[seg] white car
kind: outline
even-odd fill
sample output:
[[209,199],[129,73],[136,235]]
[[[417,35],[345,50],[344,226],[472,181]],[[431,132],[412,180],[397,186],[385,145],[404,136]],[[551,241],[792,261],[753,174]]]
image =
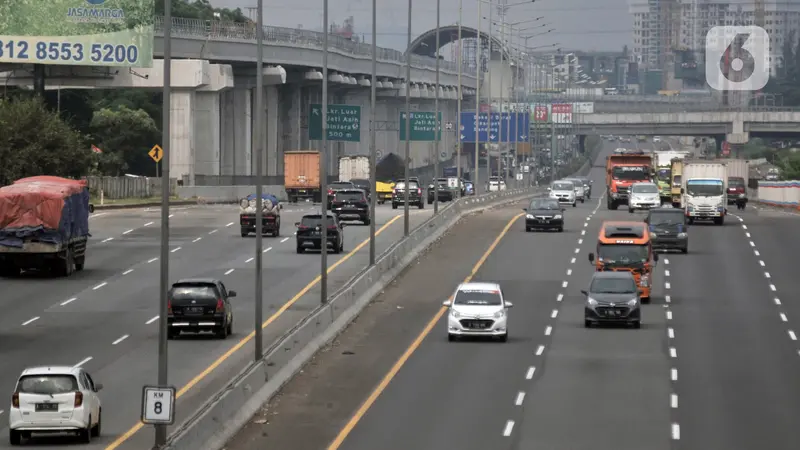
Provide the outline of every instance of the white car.
[[575,190],[575,184],[571,181],[555,181],[552,186],[547,189],[550,190],[549,197],[557,200],[561,204],[570,204],[575,208],[577,205],[577,198]]
[[582,180],[575,179],[571,178],[568,178],[563,181],[569,181],[574,182],[575,188],[576,199],[582,203],[586,202],[585,201],[586,195],[586,189],[584,185]]
[[659,189],[656,183],[649,182],[632,183],[630,190],[629,205],[629,212],[632,213],[636,210],[649,209],[659,207],[661,204]]
[[449,308],[447,324],[448,338],[453,341],[462,336],[480,336],[497,338],[505,342],[508,336],[507,319],[508,309],[512,307],[512,303],[505,300],[499,284],[484,282],[461,283],[456,290],[452,300],[443,301],[443,305]]
[[498,177],[490,177],[488,185],[488,192],[494,192],[506,190],[506,183]]
[[662,142],[661,141],[661,137],[659,136],[653,136],[652,141],[654,143]]
[[101,403],[97,392],[102,389],[102,385],[96,383],[84,369],[76,367],[51,366],[24,369],[18,380],[12,396],[11,406],[9,410],[9,439],[11,445],[20,445],[23,438],[30,440],[32,433],[76,433],[83,443],[89,443],[92,437],[99,437],[101,430]]

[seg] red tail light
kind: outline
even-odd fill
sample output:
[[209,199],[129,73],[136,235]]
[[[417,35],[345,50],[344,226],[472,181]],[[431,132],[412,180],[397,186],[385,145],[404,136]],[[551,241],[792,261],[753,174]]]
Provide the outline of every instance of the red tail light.
[[334,193],[334,191],[333,190],[329,188],[328,191],[328,195],[333,195]]
[[216,312],[223,312],[224,310],[224,303],[222,299],[218,299],[216,306]]
[[304,225],[298,225],[298,230],[305,230],[309,228],[310,227],[308,227]]
[[74,407],[76,408],[82,406],[83,400],[83,394],[80,392],[75,392]]
[[329,228],[327,229],[331,230],[335,230],[337,229],[335,225],[331,225],[327,227]]
[[12,407],[15,408],[19,408],[19,393],[15,392],[12,396]]
[[170,314],[172,313],[171,300],[168,300],[167,309],[168,314]]
[[421,188],[418,188],[417,190],[419,195],[423,194],[422,193],[422,192]]

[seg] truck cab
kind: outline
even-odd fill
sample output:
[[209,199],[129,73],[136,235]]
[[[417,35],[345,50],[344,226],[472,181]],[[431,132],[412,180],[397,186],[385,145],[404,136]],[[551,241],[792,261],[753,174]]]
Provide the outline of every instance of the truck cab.
[[607,221],[602,224],[598,238],[596,253],[589,253],[588,259],[595,267],[595,271],[627,271],[632,272],[643,303],[649,303],[651,295],[652,274],[659,257],[653,250],[652,244],[647,224],[642,222],[626,221]]
[[687,161],[683,166],[682,181],[682,204],[689,224],[693,224],[697,220],[711,220],[717,225],[723,225],[727,211],[727,185],[728,177],[726,163],[720,162]]
[[671,162],[671,202],[673,207],[680,208],[682,207],[682,194],[681,190],[682,186],[682,176],[683,160],[675,158]]
[[648,182],[652,181],[652,160],[649,155],[620,154],[607,157],[606,172],[607,198],[607,206],[609,210],[615,210],[621,205],[627,205],[629,198],[631,185],[640,182]]

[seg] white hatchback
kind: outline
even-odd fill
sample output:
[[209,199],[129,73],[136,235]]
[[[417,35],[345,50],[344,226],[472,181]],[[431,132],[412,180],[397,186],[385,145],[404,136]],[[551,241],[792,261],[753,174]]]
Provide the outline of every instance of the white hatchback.
[[661,205],[660,193],[658,186],[654,183],[650,182],[641,182],[631,184],[629,202],[629,212],[632,213],[637,210],[645,210],[658,207]]
[[513,307],[512,303],[505,300],[499,284],[482,282],[460,283],[452,300],[445,300],[442,304],[450,309],[447,323],[448,337],[451,342],[462,336],[474,336],[495,337],[505,342],[508,336],[507,317],[507,309]]
[[102,384],[96,384],[86,370],[79,367],[51,366],[25,369],[19,378],[12,396],[11,407],[9,411],[9,437],[11,445],[20,445],[23,438],[30,439],[33,434],[75,433],[83,443],[89,443],[92,437],[100,436],[101,429],[101,403],[97,392],[102,388]]

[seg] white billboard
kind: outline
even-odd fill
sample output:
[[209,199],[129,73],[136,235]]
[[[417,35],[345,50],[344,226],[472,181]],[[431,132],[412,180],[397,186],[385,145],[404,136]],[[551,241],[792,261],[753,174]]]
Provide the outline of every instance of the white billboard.
[[572,112],[576,114],[594,114],[594,102],[578,102],[573,104]]

